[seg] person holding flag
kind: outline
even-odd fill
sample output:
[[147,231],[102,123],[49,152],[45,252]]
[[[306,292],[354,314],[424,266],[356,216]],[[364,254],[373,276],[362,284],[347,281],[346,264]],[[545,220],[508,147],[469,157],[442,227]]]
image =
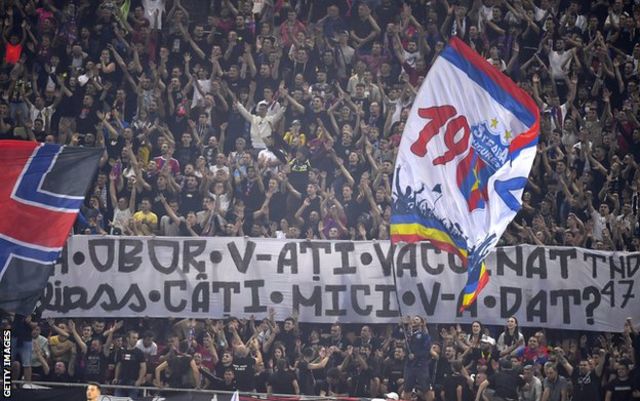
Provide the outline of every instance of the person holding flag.
[[535,156],[539,130],[539,112],[534,100],[513,82],[455,36],[436,60],[419,91],[406,124],[397,155],[391,221],[391,238],[393,243],[428,241],[441,250],[457,255],[467,269],[468,277],[460,302],[462,310],[472,305],[489,279],[483,259],[497,243],[500,237],[521,206],[521,197]]
[[407,358],[404,373],[403,400],[412,400],[411,394],[414,390],[420,399],[430,401],[433,399],[431,387],[429,367],[431,343],[431,339],[428,333],[425,320],[421,317],[416,315],[409,318],[409,335],[407,339]]

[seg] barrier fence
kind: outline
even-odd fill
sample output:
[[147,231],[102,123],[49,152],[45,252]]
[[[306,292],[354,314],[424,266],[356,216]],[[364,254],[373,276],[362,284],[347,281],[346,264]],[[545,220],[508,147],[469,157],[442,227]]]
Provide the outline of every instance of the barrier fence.
[[[270,401],[319,401],[323,400],[342,401],[366,400],[362,398],[348,397],[309,396],[303,395],[296,396],[281,394],[273,394],[242,392],[237,392],[238,398],[234,399],[235,392],[212,390],[196,389],[147,387],[107,384],[101,384],[103,396],[100,401],[126,401],[132,399],[128,397],[117,397],[107,393],[114,393],[116,389],[127,390],[138,390],[140,395],[133,400],[138,401],[186,401],[190,400],[197,401],[253,401],[257,400]],[[34,381],[28,382],[16,380],[12,382],[23,387],[13,391],[9,399],[23,401],[73,401],[83,399],[87,383],[55,382]]]

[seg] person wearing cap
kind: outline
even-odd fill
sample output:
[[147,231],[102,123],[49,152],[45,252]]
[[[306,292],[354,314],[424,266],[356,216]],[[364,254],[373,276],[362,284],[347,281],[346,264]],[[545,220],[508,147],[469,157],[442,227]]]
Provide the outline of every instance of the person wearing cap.
[[271,144],[272,140],[271,137],[273,133],[274,127],[280,120],[283,116],[287,107],[286,98],[285,102],[281,108],[274,115],[267,115],[268,107],[268,103],[264,100],[259,102],[256,108],[257,112],[257,115],[253,115],[244,107],[240,101],[236,100],[235,105],[240,113],[251,125],[250,132],[253,148],[257,150],[267,149],[267,143]]
[[475,401],[480,401],[483,393],[487,388],[491,388],[495,390],[492,400],[495,401],[518,401],[518,389],[524,385],[525,383],[524,379],[514,371],[510,360],[502,359],[499,364],[500,366],[500,370],[494,374],[489,376],[488,380],[484,381],[480,386],[476,395]]
[[480,347],[472,347],[468,348],[463,357],[464,365],[467,366],[471,365],[470,370],[471,373],[477,373],[481,367],[486,367],[486,372],[489,377],[491,375],[497,370],[500,358],[500,354],[495,346],[496,342],[492,337],[486,335],[482,335],[480,341]]

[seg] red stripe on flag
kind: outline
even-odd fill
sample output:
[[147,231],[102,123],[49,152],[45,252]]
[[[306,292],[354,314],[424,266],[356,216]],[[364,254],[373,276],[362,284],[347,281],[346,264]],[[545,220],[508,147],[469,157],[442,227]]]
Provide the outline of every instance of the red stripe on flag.
[[0,154],[0,166],[3,170],[0,176],[0,233],[17,240],[37,246],[56,248],[62,247],[66,241],[68,233],[76,219],[76,213],[64,213],[22,203],[11,198],[12,192],[29,159],[33,155],[38,144],[33,142],[16,143],[16,141],[10,144],[4,144],[3,150]]
[[506,91],[510,93],[515,99],[526,107],[531,112],[535,119],[534,126],[526,132],[519,135],[511,142],[510,151],[524,147],[537,138],[539,119],[539,111],[537,106],[529,94],[528,94],[503,73],[490,64],[462,40],[455,36],[450,40],[449,45],[474,65],[478,69],[484,73]]
[[464,266],[466,266],[467,259],[461,252],[458,248],[448,243],[434,240],[433,239],[416,234],[395,234],[390,236],[393,244],[400,242],[412,243],[424,241],[428,241],[437,248],[446,252],[454,254],[460,257],[462,261]]

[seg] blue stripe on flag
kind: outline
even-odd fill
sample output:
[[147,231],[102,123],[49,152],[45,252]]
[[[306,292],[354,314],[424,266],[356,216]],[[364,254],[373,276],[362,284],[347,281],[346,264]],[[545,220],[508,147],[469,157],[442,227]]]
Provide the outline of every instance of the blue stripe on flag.
[[56,157],[61,153],[62,147],[58,145],[45,144],[38,149],[36,154],[31,157],[30,163],[19,184],[16,190],[16,196],[21,199],[39,203],[47,206],[64,209],[73,209],[73,213],[83,205],[83,199],[75,199],[42,192],[39,188],[40,182],[35,180],[43,177],[44,175],[52,166]]
[[532,126],[535,121],[535,117],[520,103],[508,92],[501,87],[493,80],[483,72],[473,66],[468,60],[463,57],[454,49],[449,45],[440,55],[465,73],[474,81],[483,88],[500,104],[506,109],[511,111],[514,115],[528,127]]

